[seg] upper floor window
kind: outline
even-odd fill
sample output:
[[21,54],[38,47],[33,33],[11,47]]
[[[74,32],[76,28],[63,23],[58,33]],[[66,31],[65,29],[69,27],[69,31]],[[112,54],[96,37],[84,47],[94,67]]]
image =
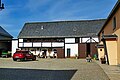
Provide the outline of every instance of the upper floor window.
[[23,42],[27,42],[27,39],[23,39]]
[[79,38],[75,38],[75,43],[79,43]]
[[116,29],[116,17],[114,17],[113,20],[113,30]]

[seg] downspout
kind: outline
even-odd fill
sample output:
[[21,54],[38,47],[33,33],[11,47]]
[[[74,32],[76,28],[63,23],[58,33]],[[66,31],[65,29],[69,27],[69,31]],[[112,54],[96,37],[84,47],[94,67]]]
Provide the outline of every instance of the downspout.
[[63,46],[64,50],[64,58],[66,58],[65,53],[65,46],[66,48],[65,43],[65,37],[64,40],[64,48]]
[[104,49],[107,60],[107,64],[109,65],[109,61],[107,49],[106,43],[105,39],[103,39]]

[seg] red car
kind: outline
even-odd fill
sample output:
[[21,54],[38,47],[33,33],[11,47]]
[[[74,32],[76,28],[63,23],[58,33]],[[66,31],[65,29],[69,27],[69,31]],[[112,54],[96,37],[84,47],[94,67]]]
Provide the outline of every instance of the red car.
[[13,55],[13,61],[22,60],[28,60],[29,59],[36,60],[36,56],[34,55],[32,55],[34,54],[29,51],[16,51]]

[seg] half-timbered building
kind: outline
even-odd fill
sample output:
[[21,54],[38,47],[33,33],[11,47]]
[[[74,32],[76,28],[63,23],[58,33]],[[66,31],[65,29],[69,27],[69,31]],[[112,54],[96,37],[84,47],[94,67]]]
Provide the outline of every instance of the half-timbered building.
[[[100,19],[98,20],[89,20],[71,21],[63,21],[45,22],[35,22],[25,23],[23,27],[18,36],[18,44],[16,47],[16,48],[20,48],[22,50],[28,50],[32,52],[37,55],[39,55],[37,54],[43,55],[43,52],[47,57],[49,56],[56,55],[57,58],[71,58],[76,57],[76,56],[80,58],[84,58],[90,54],[92,56],[95,54],[97,54],[97,50],[95,46],[99,41],[98,42],[98,38],[96,34],[101,27],[105,21],[105,19]],[[15,47],[14,50],[12,51],[15,51]],[[15,39],[14,42],[16,41]]]

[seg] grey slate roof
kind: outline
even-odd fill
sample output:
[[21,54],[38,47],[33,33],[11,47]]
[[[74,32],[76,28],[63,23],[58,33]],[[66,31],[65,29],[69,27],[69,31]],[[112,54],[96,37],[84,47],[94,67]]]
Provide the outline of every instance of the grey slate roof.
[[12,39],[14,37],[12,36],[0,26],[0,40]]
[[48,38],[63,37],[81,37],[96,36],[96,34],[98,31],[103,25],[105,21],[105,19],[100,19],[98,20],[88,20],[72,21],[64,21],[48,22],[37,22],[25,23],[25,24],[18,36],[18,38]]

